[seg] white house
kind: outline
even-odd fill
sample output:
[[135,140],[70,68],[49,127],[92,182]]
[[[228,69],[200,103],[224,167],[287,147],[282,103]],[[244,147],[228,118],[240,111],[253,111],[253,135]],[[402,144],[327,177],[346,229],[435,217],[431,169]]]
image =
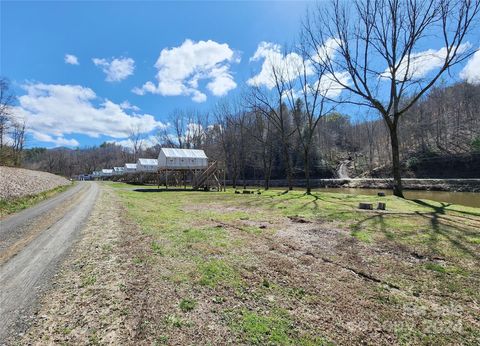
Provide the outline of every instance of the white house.
[[124,167],[124,172],[127,173],[131,173],[136,172],[137,168],[137,164],[135,163],[126,163]]
[[102,169],[101,172],[101,176],[106,177],[104,176],[109,176],[113,175],[113,169]]
[[158,158],[158,169],[183,169],[187,170],[192,169],[204,169],[208,167],[208,158],[203,150],[193,149],[161,148]]
[[156,159],[147,159],[141,158],[137,160],[137,162],[136,167],[138,172],[157,172],[158,168],[158,160]]
[[116,175],[122,175],[124,172],[124,167],[113,167],[113,174]]

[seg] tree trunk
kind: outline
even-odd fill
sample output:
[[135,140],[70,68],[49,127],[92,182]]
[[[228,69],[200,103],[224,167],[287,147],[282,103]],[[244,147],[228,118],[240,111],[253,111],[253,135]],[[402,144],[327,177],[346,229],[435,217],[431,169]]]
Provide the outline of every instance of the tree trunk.
[[306,194],[310,195],[311,193],[310,171],[310,165],[309,148],[305,149],[304,152],[305,157],[304,164],[305,170],[306,186]]
[[287,178],[288,188],[289,190],[293,190],[292,175],[290,157],[288,151],[288,145],[286,140],[282,134],[283,149],[285,162]]
[[267,161],[265,151],[264,149],[263,154],[262,163],[263,163],[264,181],[264,189],[267,190],[268,190],[269,186],[268,178],[267,165]]
[[398,197],[404,198],[403,191],[401,176],[401,171],[399,151],[399,142],[397,132],[397,126],[389,127],[390,133],[391,144],[392,154],[392,163],[393,185],[393,194]]

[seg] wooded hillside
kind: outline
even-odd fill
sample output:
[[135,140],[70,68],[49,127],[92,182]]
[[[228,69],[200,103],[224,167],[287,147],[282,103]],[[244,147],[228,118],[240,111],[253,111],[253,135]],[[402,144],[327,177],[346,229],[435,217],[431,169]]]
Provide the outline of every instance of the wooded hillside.
[[[126,162],[134,162],[138,157],[157,158],[160,146],[191,148],[204,148],[210,158],[227,162],[229,179],[242,179],[285,178],[285,168],[279,131],[260,114],[245,107],[224,101],[208,113],[180,110],[171,115],[170,120],[173,125],[175,136],[166,131],[157,134],[158,145],[144,149],[144,138],[138,137],[136,145],[138,149],[126,148],[110,143],[105,143],[99,147],[75,149],[61,148],[52,149],[36,148],[24,150],[24,166],[70,176],[115,166],[122,166]],[[436,88],[407,113],[400,123],[400,143],[404,174],[408,176],[454,178],[458,177],[469,178],[479,177],[480,133],[480,86],[461,83],[450,86]],[[350,160],[348,167],[352,176],[370,175],[377,177],[390,176],[391,157],[388,132],[382,120],[366,114],[349,115],[332,112],[320,120],[315,132],[311,155],[312,177],[321,178],[335,177],[339,163]],[[302,116],[302,103],[298,101],[294,110],[284,104],[288,137],[288,154],[291,159],[294,177],[303,178],[303,155],[294,116]]]

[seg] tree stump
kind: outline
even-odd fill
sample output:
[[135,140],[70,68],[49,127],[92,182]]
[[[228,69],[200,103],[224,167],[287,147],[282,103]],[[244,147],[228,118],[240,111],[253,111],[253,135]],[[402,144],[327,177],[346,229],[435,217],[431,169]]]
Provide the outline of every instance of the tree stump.
[[360,202],[358,208],[360,209],[369,210],[373,210],[373,204],[371,203],[366,203]]
[[377,210],[386,210],[386,203],[382,202],[379,202],[377,208]]

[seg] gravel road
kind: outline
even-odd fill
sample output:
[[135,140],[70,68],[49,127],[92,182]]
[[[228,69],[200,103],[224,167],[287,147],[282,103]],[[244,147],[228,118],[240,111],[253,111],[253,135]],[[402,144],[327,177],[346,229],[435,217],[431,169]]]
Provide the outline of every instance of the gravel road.
[[[9,245],[0,249],[0,258],[5,258],[4,263],[0,262],[0,346],[12,334],[22,330],[26,319],[32,313],[39,296],[48,286],[60,263],[75,240],[85,220],[90,213],[98,194],[99,188],[95,182],[81,182],[74,188],[52,199],[3,220],[0,232],[0,240]],[[12,252],[10,248],[19,243],[18,236],[14,234],[17,231],[26,235],[33,234],[27,243]],[[45,221],[55,215],[53,224]],[[82,197],[74,199],[75,194]],[[13,255],[5,256],[9,251]]]

